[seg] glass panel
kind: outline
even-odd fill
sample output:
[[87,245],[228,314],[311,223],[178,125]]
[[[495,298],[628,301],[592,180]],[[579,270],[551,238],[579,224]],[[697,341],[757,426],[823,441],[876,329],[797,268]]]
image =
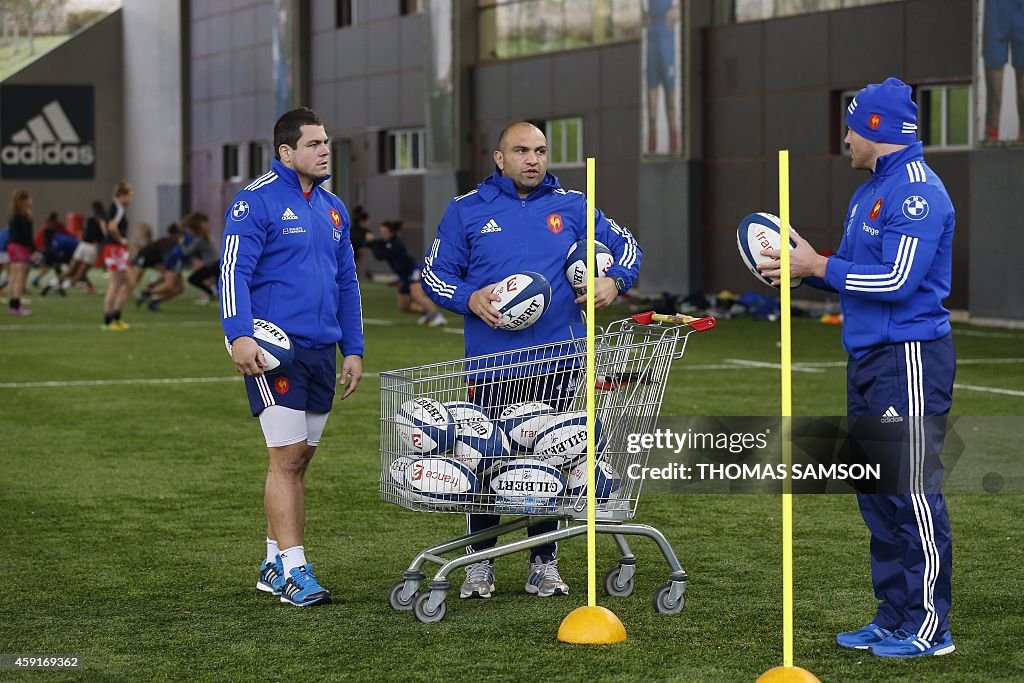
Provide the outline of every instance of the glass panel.
[[943,145],[942,134],[943,127],[942,120],[943,111],[942,106],[943,89],[933,89],[926,91],[926,96],[928,103],[928,117],[929,139],[926,144],[935,145]]
[[964,86],[949,87],[947,91],[948,103],[947,132],[947,145],[968,145],[968,134],[970,122],[969,117],[969,86]]
[[567,143],[565,159],[567,162],[574,163],[581,161],[581,152],[579,148],[579,143],[581,123],[581,119],[577,118],[571,118],[566,120],[566,139]]
[[548,127],[548,139],[549,163],[554,164],[559,164],[564,162],[564,142],[563,138],[564,132],[564,128],[562,124],[562,120],[554,120],[549,122]]

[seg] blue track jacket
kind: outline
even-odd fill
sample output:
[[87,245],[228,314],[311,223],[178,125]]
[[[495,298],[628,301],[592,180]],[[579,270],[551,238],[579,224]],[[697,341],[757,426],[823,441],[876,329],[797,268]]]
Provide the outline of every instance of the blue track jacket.
[[825,278],[807,278],[809,285],[838,292],[844,317],[843,344],[848,353],[858,359],[873,347],[899,342],[936,340],[950,333],[949,313],[942,303],[950,292],[955,214],[952,203],[941,180],[923,161],[922,143],[918,142],[901,150],[878,158],[871,179],[856,190],[850,203],[843,239],[836,255],[828,259]]
[[364,347],[360,294],[349,233],[349,216],[343,202],[317,182],[306,201],[296,172],[275,159],[271,171],[257,178],[237,194],[225,216],[220,281],[222,325],[229,340],[253,334],[253,318],[266,319],[280,326],[296,344],[306,348],[323,348],[337,343],[343,355],[363,355]]
[[[581,307],[574,302],[576,297],[564,273],[565,260],[574,242],[586,238],[586,199],[583,192],[561,189],[556,177],[548,172],[540,185],[524,199],[518,196],[513,181],[496,172],[474,190],[451,201],[439,225],[437,235],[425,260],[422,282],[425,291],[438,305],[465,316],[465,347],[467,357],[495,353],[567,340],[573,336],[569,326],[582,323]],[[535,271],[545,276],[552,286],[552,302],[540,320],[527,329],[516,331],[493,330],[468,309],[468,300],[474,291],[522,271]],[[606,275],[622,278],[628,290],[638,275],[643,253],[631,233],[597,210],[595,216],[595,237],[611,249],[616,262]]]

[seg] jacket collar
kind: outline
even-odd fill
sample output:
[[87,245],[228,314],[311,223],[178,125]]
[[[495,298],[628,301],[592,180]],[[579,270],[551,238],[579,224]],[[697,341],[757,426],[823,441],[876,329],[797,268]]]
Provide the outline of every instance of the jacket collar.
[[[485,202],[491,202],[501,194],[517,200],[521,199],[512,180],[501,175],[500,171],[496,169],[493,174],[478,184],[478,194]],[[524,200],[528,201],[561,188],[557,177],[548,172],[542,181]]]
[[[272,171],[287,185],[293,187],[302,193],[300,181],[295,170],[285,165],[275,157],[272,162]],[[318,186],[331,176],[328,175],[316,180],[311,188],[311,192],[317,189]]]
[[898,170],[901,170],[906,163],[917,160],[923,160],[923,143],[918,141],[902,149],[880,157],[876,161],[876,165],[875,169],[872,173],[873,177],[882,177],[890,175]]

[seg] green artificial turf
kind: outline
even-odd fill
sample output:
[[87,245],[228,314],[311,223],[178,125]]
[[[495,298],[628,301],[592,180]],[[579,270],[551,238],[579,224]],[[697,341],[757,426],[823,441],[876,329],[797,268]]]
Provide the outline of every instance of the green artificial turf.
[[[67,680],[750,681],[782,660],[781,497],[770,495],[646,495],[636,518],[665,532],[690,576],[686,610],[678,615],[657,615],[650,604],[654,589],[668,579],[668,568],[653,543],[632,542],[639,561],[633,597],[598,600],[621,616],[630,637],[625,643],[602,647],[561,645],[554,637],[562,617],[586,601],[586,544],[580,539],[563,543],[559,565],[573,592],[568,598],[542,600],[523,594],[527,558],[515,555],[497,560],[497,595],[486,601],[449,600],[445,620],[428,626],[387,606],[387,591],[420,550],[464,531],[463,515],[415,513],[380,502],[379,400],[377,379],[369,375],[352,398],[336,406],[309,474],[306,548],[336,602],[328,607],[298,610],[254,589],[264,538],[262,494],[266,457],[262,436],[224,350],[216,305],[201,307],[182,297],[155,313],[129,305],[125,318],[133,327],[124,334],[100,331],[101,298],[76,291],[65,299],[34,296],[35,316],[0,322],[0,503],[4,544],[0,605],[0,653],[80,654],[85,666],[80,672],[0,672],[24,680]],[[851,495],[795,497],[795,662],[827,681],[1008,681],[1024,679],[1024,605],[1021,588],[1023,497],[964,493],[949,496],[955,543],[953,630],[958,652],[931,660],[883,661],[834,646],[834,633],[862,625],[873,613],[866,531]],[[778,362],[778,325],[737,318],[691,340],[685,356],[674,368],[662,415],[777,415],[779,410],[778,370],[704,368],[737,360]],[[464,340],[456,333],[416,326],[415,317],[395,312],[393,288],[365,284],[366,372],[459,358]],[[845,408],[844,372],[838,327],[798,318],[793,325],[794,361],[827,365],[794,375],[794,412],[799,415],[843,415]],[[960,359],[1018,358],[1024,333],[958,326],[955,336]],[[1024,416],[1024,396],[957,390],[953,413],[969,416]],[[1022,363],[978,364],[958,367],[958,384],[1024,390]],[[605,536],[598,539],[598,573],[616,565],[616,545]],[[602,320],[626,313],[615,307]],[[462,323],[449,314],[449,329]]]

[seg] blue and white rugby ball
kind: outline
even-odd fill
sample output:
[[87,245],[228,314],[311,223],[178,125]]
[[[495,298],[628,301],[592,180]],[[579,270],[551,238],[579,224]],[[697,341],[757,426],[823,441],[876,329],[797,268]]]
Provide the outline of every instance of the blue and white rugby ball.
[[[569,251],[565,262],[564,269],[567,280],[577,295],[581,295],[585,292],[587,276],[587,261],[586,257],[587,247],[587,240],[579,240],[573,244]],[[614,257],[608,247],[599,241],[595,241],[595,266],[594,277],[597,278],[605,276],[614,263]]]
[[528,328],[541,318],[550,304],[552,295],[550,284],[544,276],[535,272],[526,271],[506,277],[491,290],[500,299],[491,302],[502,316],[497,328],[508,331],[517,331]]
[[[771,286],[771,280],[760,273],[757,269],[758,264],[769,262],[771,258],[760,254],[762,249],[780,249],[780,219],[772,214],[760,212],[750,214],[741,221],[737,230],[737,246],[741,257],[748,270],[760,281]],[[802,278],[791,278],[790,283],[791,288],[799,286],[802,282]],[[791,250],[797,246],[795,242],[791,237],[789,243]]]
[[[279,327],[273,323],[262,319],[253,319],[254,331],[253,338],[262,351],[266,364],[264,373],[278,373],[285,372],[291,365],[294,359],[294,348],[287,334]],[[225,336],[224,341],[229,357],[232,353],[232,344]]]
[[532,401],[510,405],[500,413],[498,420],[501,427],[508,437],[512,448],[518,452],[527,452],[532,450],[537,436],[550,420],[555,412],[554,407],[542,402]]
[[[622,477],[613,467],[603,460],[597,460],[595,464],[595,496],[598,502],[602,502],[613,496],[622,486]],[[586,496],[587,474],[587,463],[583,462],[571,468],[568,475],[568,495],[574,498]]]
[[476,473],[482,473],[497,464],[511,458],[511,448],[505,433],[494,423],[487,419],[464,421],[458,424],[453,456]]
[[[534,457],[552,466],[559,468],[569,468],[586,459],[587,437],[587,412],[571,412],[554,416],[537,436],[534,447]],[[602,441],[602,422],[595,417],[595,446],[598,451]]]
[[501,465],[492,476],[489,484],[496,505],[505,510],[528,513],[544,513],[553,511],[557,504],[558,498],[566,492],[567,483],[565,477],[558,469],[538,460],[529,458],[522,458],[509,461]]
[[396,427],[402,442],[415,453],[422,455],[430,455],[449,451],[455,445],[456,429],[450,414],[445,406],[437,401],[426,397],[418,397],[404,402],[399,408],[395,417]]
[[490,419],[489,415],[486,413],[482,407],[474,403],[463,401],[452,401],[442,404],[448,411],[454,424],[458,427],[465,422],[471,422]]
[[405,470],[406,486],[412,498],[417,500],[462,503],[470,501],[478,490],[478,479],[471,469],[457,461],[441,457],[431,457],[417,459]]

